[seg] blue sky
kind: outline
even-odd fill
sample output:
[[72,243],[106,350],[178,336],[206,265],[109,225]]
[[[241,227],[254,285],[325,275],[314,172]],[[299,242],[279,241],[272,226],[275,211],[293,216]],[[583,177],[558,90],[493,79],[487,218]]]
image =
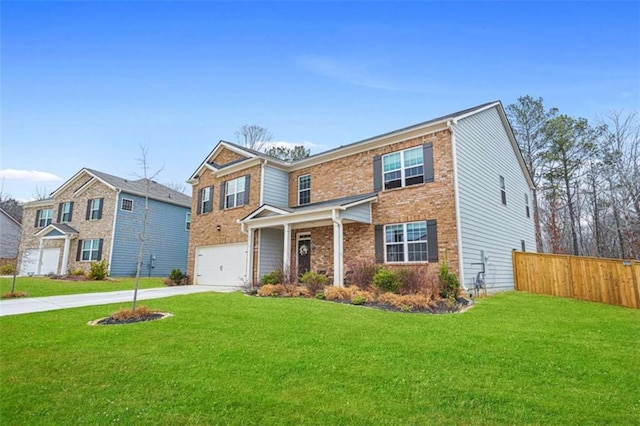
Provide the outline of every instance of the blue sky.
[[414,124],[434,117],[497,99],[506,106],[524,94],[544,98],[547,107],[556,106],[563,113],[593,120],[610,110],[640,110],[640,5],[636,2],[243,2],[1,2],[1,171],[4,194],[26,201],[38,191],[52,191],[84,166],[131,179],[140,172],[136,159],[140,157],[140,143],[148,147],[148,161],[152,172],[162,167],[159,182],[184,182],[220,139],[235,141],[234,131],[244,124],[257,124],[270,129],[276,141],[307,145],[314,153]]

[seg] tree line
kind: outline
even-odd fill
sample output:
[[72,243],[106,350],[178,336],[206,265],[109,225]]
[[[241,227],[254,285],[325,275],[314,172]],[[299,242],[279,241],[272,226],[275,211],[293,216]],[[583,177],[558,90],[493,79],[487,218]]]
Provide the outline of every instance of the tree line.
[[640,259],[640,125],[637,112],[610,111],[591,123],[584,119],[561,114],[557,108],[546,108],[542,99],[526,95],[506,107],[506,112],[535,187],[532,193],[533,216],[538,252],[543,252],[615,258]]

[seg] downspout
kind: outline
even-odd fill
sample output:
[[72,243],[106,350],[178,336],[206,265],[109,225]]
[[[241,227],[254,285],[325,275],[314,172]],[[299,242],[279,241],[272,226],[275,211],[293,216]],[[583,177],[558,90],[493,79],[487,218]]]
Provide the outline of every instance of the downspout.
[[343,225],[336,209],[332,209],[332,221],[334,225],[334,234],[333,232],[334,240],[334,286],[343,287],[344,283],[344,276],[343,237]]
[[457,243],[458,251],[459,275],[462,289],[466,292],[468,289],[465,283],[463,255],[461,222],[460,215],[460,206],[458,180],[457,157],[457,150],[454,127],[457,123],[457,119],[453,119],[447,122],[447,127],[450,132],[452,151],[453,169],[454,191],[455,212],[456,220],[456,226],[458,245]]
[[[113,252],[115,241],[115,236],[117,219],[118,207],[120,203],[120,196],[121,190],[116,188],[116,200],[114,210],[113,222],[111,238],[109,256],[107,273],[110,277],[111,272]],[[78,240],[79,242],[79,237]]]

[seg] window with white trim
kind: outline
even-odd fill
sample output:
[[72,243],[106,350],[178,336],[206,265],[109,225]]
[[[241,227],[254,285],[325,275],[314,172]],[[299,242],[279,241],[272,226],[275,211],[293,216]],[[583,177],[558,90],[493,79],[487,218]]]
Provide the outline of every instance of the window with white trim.
[[187,212],[186,214],[185,223],[185,230],[190,230],[191,222],[191,212]]
[[389,189],[419,184],[424,182],[424,169],[423,146],[413,148],[389,154],[382,157],[383,167],[384,189]]
[[70,222],[71,220],[71,214],[72,206],[71,202],[64,202],[66,203],[62,203],[61,222]]
[[81,261],[96,261],[100,260],[99,257],[99,251],[100,239],[86,239],[88,240],[83,240],[82,244]]
[[298,204],[300,205],[309,204],[311,201],[311,191],[310,187],[311,183],[311,178],[309,174],[298,177]]
[[212,211],[212,202],[213,204],[212,195],[212,189],[211,185],[201,189],[200,192],[200,200],[199,213],[207,213]]
[[100,209],[101,199],[96,198],[98,199],[92,199],[90,203],[90,220],[95,220],[100,219],[101,212]]
[[239,178],[228,181],[225,184],[225,208],[231,208],[240,206],[244,205],[245,191],[245,185],[246,177],[244,176]]
[[525,193],[524,195],[525,197],[525,207],[526,217],[529,218],[530,216],[529,198],[528,194]]
[[506,190],[506,186],[505,179],[503,176],[499,176],[500,187],[501,197],[501,201],[503,205],[507,205]]
[[423,262],[428,261],[427,238],[427,225],[426,221],[415,222],[387,225],[384,227],[385,231],[385,256],[386,262],[392,263],[415,262]]
[[52,223],[53,213],[53,209],[43,209],[39,211],[38,227],[42,228],[47,226]]
[[124,211],[132,212],[133,210],[133,200],[131,199],[123,198],[121,204],[121,210]]

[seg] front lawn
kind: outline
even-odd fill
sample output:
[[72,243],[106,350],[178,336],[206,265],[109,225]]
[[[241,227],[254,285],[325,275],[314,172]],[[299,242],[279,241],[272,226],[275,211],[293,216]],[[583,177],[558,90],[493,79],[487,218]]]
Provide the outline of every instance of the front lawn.
[[[16,283],[16,292],[27,292],[29,297],[36,297],[53,296],[73,294],[126,290],[132,290],[134,287],[135,278],[120,278],[112,280],[100,281],[71,281],[57,280],[41,277],[18,277]],[[140,278],[139,288],[151,288],[163,286],[162,278]],[[12,278],[0,278],[0,295],[11,292]]]
[[228,294],[206,293],[143,302],[151,307],[176,315],[160,321],[117,326],[86,326],[87,321],[108,315],[120,305],[100,306],[15,316],[1,317],[0,410],[2,424],[486,424],[640,424],[640,311],[612,306],[522,293],[503,294],[478,301],[475,308],[461,314],[435,315],[394,313],[310,299],[255,298],[236,293]]

